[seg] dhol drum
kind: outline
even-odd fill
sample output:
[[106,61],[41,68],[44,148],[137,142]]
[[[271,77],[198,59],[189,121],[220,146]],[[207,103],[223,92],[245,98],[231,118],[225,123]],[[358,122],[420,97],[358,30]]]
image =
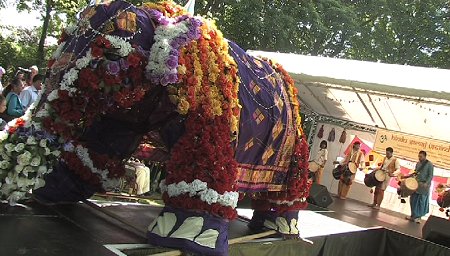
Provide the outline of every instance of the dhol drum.
[[309,168],[310,172],[313,172],[314,173],[318,171],[320,167],[319,164],[315,163],[317,162],[311,161],[309,163]]
[[373,187],[377,186],[382,183],[386,179],[386,175],[384,171],[380,170],[375,170],[377,171],[374,171],[365,175],[364,182],[367,187]]
[[333,175],[334,179],[339,180],[341,176],[344,172],[346,168],[342,165],[338,165],[337,167],[333,169],[332,174]]
[[437,200],[437,204],[442,208],[446,208],[450,207],[450,190],[443,192],[443,194],[439,196]]
[[357,171],[357,165],[355,164],[356,163],[350,162],[348,164],[348,170],[353,174],[355,174]]
[[407,197],[413,194],[418,188],[418,183],[416,179],[412,177],[410,177],[405,179],[400,182],[400,187],[398,191],[398,194],[402,197]]

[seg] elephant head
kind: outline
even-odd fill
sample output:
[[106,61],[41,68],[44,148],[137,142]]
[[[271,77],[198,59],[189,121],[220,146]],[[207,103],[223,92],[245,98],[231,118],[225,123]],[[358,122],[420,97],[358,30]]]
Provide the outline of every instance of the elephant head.
[[[36,189],[34,194],[43,200],[52,201],[75,201],[89,197],[96,191],[102,191],[114,188],[124,173],[124,161],[135,151],[143,136],[150,131],[170,126],[174,129],[182,130],[182,122],[174,104],[170,101],[164,86],[177,80],[176,71],[178,64],[177,59],[168,59],[167,63],[157,63],[159,56],[171,54],[154,44],[156,26],[168,21],[152,9],[150,4],[138,7],[123,1],[114,2],[87,7],[80,13],[77,23],[64,29],[57,48],[49,62],[46,82],[38,100],[22,118],[12,121],[4,134],[3,145],[13,140],[15,144],[23,142],[25,148],[15,153],[27,152],[24,160],[39,158],[39,163],[29,168],[25,176],[22,169],[14,174],[7,172],[8,177],[3,177],[10,185],[2,188],[2,197],[14,201],[23,197],[30,188]],[[194,23],[186,35],[173,45],[173,49],[179,47],[191,37],[197,36]],[[5,170],[13,170],[16,155],[3,156],[4,161],[8,160]],[[42,147],[26,144],[27,137],[44,141]],[[161,74],[161,67],[174,72]],[[177,15],[179,20],[189,18],[185,15]],[[174,8],[174,15],[184,10]],[[167,138],[173,143],[177,138]],[[23,162],[23,166],[28,166],[28,161]],[[18,180],[25,180],[17,186]]]

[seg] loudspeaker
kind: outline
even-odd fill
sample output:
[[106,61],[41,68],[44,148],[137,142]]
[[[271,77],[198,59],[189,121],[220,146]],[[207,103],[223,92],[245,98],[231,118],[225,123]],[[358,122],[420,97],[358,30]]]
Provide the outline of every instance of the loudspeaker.
[[314,183],[313,183],[311,187],[309,196],[307,200],[310,203],[323,208],[327,208],[333,201],[333,200],[330,195],[330,194],[325,186]]
[[422,229],[422,236],[424,239],[440,245],[445,246],[450,248],[450,222],[449,220],[431,215],[425,224]]

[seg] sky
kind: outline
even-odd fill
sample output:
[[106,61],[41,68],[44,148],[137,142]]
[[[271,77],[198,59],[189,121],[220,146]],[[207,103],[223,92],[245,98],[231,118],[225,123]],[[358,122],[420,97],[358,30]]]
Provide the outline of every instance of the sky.
[[28,28],[32,28],[38,26],[41,22],[39,19],[39,13],[36,11],[32,11],[29,13],[25,11],[19,13],[16,9],[16,5],[14,0],[6,0],[6,8],[0,8],[0,24],[3,25],[22,27]]

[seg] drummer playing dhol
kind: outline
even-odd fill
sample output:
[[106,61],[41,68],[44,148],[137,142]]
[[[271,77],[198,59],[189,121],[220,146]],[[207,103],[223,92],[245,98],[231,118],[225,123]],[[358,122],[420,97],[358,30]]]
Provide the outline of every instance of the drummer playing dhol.
[[419,224],[422,217],[429,213],[429,196],[432,178],[433,178],[434,168],[433,164],[427,159],[427,153],[424,151],[420,151],[418,157],[420,161],[416,164],[415,173],[411,175],[406,176],[405,178],[414,176],[419,184],[419,189],[410,196],[411,216],[407,216],[406,219],[415,222]]
[[[361,166],[364,155],[360,149],[361,143],[357,141],[353,144],[351,151],[346,155],[344,160],[339,164],[346,167],[346,169],[341,176],[338,186],[338,195],[337,195],[340,199],[345,200],[352,184],[354,179],[357,168]],[[350,171],[349,165],[353,165],[355,170]]]
[[[390,146],[386,150],[386,156],[383,161],[381,166],[373,171],[381,170],[385,172],[386,177],[384,181],[375,187],[373,203],[368,205],[374,209],[379,210],[384,197],[384,193],[392,177],[397,177],[400,173],[400,163],[398,159],[393,155],[394,151]],[[370,190],[373,192],[373,189]]]

